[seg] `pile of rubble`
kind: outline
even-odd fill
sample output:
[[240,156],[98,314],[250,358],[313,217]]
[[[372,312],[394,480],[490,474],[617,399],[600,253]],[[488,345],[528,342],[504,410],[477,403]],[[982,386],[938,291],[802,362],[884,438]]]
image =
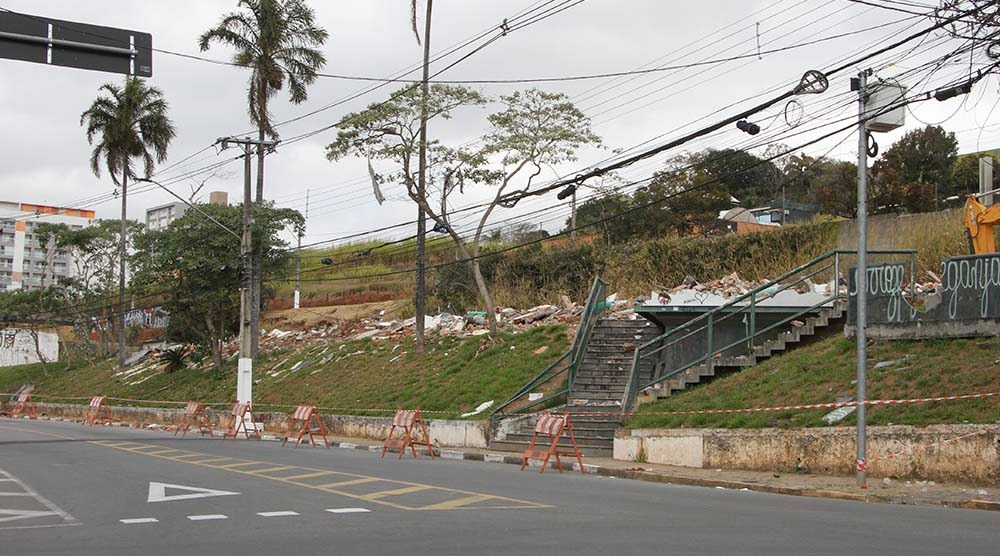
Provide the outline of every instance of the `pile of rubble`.
[[688,275],[680,285],[651,292],[649,298],[641,296],[635,301],[639,304],[656,305],[673,305],[694,303],[712,305],[720,304],[731,298],[746,294],[763,284],[763,281],[748,281],[741,279],[739,275],[735,272],[721,278],[703,283],[699,283],[693,276]]

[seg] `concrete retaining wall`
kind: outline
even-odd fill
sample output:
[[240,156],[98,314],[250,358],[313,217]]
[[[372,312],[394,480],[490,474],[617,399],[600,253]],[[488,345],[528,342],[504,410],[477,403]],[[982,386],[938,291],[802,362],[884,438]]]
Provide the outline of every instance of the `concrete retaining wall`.
[[[614,443],[614,459],[691,467],[810,473],[832,475],[853,475],[855,455],[855,429],[847,427],[798,429],[643,429],[618,431]],[[995,426],[983,434],[970,434],[987,429],[990,425],[936,425],[924,427],[900,426],[877,426],[868,428],[869,474],[874,477],[906,478],[988,485],[1000,485],[1000,430]],[[915,451],[913,456],[881,459],[877,456]],[[927,450],[921,447],[962,436],[968,436]]]
[[[486,448],[487,444],[488,421],[479,421],[431,419],[427,421],[430,435],[435,445],[449,447]],[[391,417],[366,417],[335,415],[322,415],[323,423],[329,435],[378,440],[385,439],[391,425]],[[113,417],[129,423],[171,425],[179,423],[183,411],[178,409],[146,408],[111,406]],[[37,404],[40,413],[50,416],[81,419],[86,406],[68,404]],[[265,432],[285,433],[290,422],[290,416],[286,413],[255,413],[256,421],[263,423]],[[210,411],[214,426],[221,427],[228,417],[228,412]]]

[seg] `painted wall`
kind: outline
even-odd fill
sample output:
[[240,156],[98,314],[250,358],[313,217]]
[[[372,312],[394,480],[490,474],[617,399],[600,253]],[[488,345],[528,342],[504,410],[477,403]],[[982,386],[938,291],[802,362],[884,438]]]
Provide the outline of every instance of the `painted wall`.
[[[34,339],[28,329],[14,328],[1,328],[0,333],[0,367],[37,363],[40,363],[35,347]],[[39,347],[46,362],[58,361],[59,345],[57,334],[49,332],[38,332]]]
[[[797,429],[642,429],[618,431],[614,443],[614,459],[626,461],[638,461],[688,467],[810,473],[849,476],[854,474],[855,430],[850,427]],[[975,484],[1000,485],[1000,428],[987,425],[940,425],[917,427],[896,425],[868,427],[869,474],[873,477],[909,478]],[[898,453],[914,454],[888,459],[878,457]],[[963,438],[930,448],[926,447],[959,437]]]

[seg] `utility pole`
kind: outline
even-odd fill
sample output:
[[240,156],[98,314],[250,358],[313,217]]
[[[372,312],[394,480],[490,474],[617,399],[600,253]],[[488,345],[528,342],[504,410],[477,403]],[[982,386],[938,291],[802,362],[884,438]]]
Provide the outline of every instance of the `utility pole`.
[[[980,194],[984,194],[990,191],[994,190],[993,181],[993,158],[989,156],[979,158],[979,190]],[[993,194],[989,194],[981,196],[981,202],[985,205],[990,207],[993,203]]]
[[430,41],[432,6],[434,0],[426,0],[425,28],[423,42],[424,51],[421,90],[421,119],[419,149],[419,171],[417,193],[420,203],[418,210],[416,258],[415,310],[416,314],[415,325],[415,349],[419,353],[424,351],[424,336],[426,305],[426,251],[425,247],[426,225],[426,215],[421,204],[426,200],[427,166],[427,126],[428,114]]
[[[293,309],[300,309],[300,290],[301,280],[302,238],[303,232],[298,233],[297,250],[296,275],[296,285],[294,295]],[[306,192],[305,211],[305,217],[306,223],[308,218],[309,202],[309,192],[308,188]]]
[[867,252],[867,126],[866,122],[867,80],[871,70],[860,71],[856,84],[859,95],[858,183],[857,194],[857,216],[858,238],[856,276],[856,327],[857,371],[857,392],[856,473],[857,485],[862,488],[866,488],[866,386],[867,363],[866,354]]
[[227,137],[217,140],[224,150],[231,144],[239,146],[243,152],[245,173],[244,180],[242,230],[240,252],[240,311],[239,334],[240,339],[237,384],[237,401],[252,405],[252,373],[255,354],[253,348],[254,321],[258,314],[253,308],[255,279],[258,275],[253,270],[253,253],[252,228],[254,220],[251,178],[251,154],[257,149],[274,146],[275,141],[254,140],[248,137],[242,138]]
[[119,316],[117,320],[118,330],[118,366],[123,369],[126,359],[126,333],[125,329],[126,323],[125,298],[126,270],[127,244],[127,220],[126,209],[127,199],[128,167],[127,161],[123,166],[122,177],[122,194],[119,251],[119,272],[118,305]]

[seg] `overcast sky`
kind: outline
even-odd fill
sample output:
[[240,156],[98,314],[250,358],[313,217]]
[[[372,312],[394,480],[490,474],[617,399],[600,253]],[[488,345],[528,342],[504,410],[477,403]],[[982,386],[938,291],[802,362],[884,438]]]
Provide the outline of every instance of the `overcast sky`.
[[[840,0],[707,0],[700,2],[649,0],[590,0],[502,38],[442,75],[442,79],[536,78],[621,71],[756,53],[758,39],[765,55],[716,65],[630,78],[538,84],[543,89],[567,93],[592,119],[607,148],[581,152],[579,162],[548,170],[545,179],[575,173],[622,149],[657,137],[656,144],[752,104],[747,98],[769,90],[784,91],[808,68],[824,69],[837,59],[929,25],[904,14]],[[0,199],[79,207],[81,201],[113,191],[110,177],[95,178],[88,167],[90,149],[78,121],[102,83],[121,80],[121,76],[0,59],[0,157]],[[326,161],[323,147],[336,136],[334,129],[282,148],[267,159],[266,196],[282,205],[304,210],[306,189],[310,190],[311,202],[307,242],[333,239],[345,234],[411,220],[415,211],[393,186],[386,189],[387,203],[379,207],[372,194],[363,160]],[[208,147],[217,137],[250,131],[245,99],[248,71],[155,53],[151,83],[164,91],[177,132],[167,165]],[[324,50],[328,73],[384,77],[418,63],[421,53],[409,27],[408,0],[312,0],[320,25],[331,33]],[[0,0],[1,7],[36,15],[151,32],[155,48],[200,55],[195,39],[237,4],[231,0],[45,0]],[[1000,137],[1000,112],[991,113],[998,98],[996,80],[981,83],[969,98],[914,106],[905,129],[939,122],[958,135],[961,153],[996,147]],[[501,2],[436,0],[431,43],[435,52],[493,27],[538,2],[531,0]],[[771,110],[759,121],[766,133],[797,134],[782,140],[792,146],[820,133],[805,130],[814,117],[847,118],[857,107],[835,102],[847,98],[847,79],[858,67],[831,81],[828,93],[802,98],[805,115],[796,129],[788,127],[783,109]],[[281,92],[271,106],[278,122],[330,105],[372,84],[321,77],[309,90],[309,101],[296,107]],[[385,98],[396,86],[391,86],[279,128],[285,139],[331,124],[347,113]],[[434,123],[430,134],[453,146],[474,140],[486,131],[486,109],[461,111],[453,121]],[[894,64],[876,64],[879,76],[890,78],[958,44],[955,40],[928,51],[900,49],[892,53]],[[233,162],[209,180],[204,191],[223,190],[236,200],[241,190],[241,165]],[[857,136],[842,135],[805,149],[809,153],[852,158]],[[141,220],[146,208],[174,200],[163,191],[130,194],[129,216]],[[158,177],[167,179],[229,157],[210,149]],[[687,148],[729,147],[750,138],[728,128]],[[881,25],[887,27],[769,55],[767,50]],[[650,175],[665,160],[665,155],[622,171],[623,179],[636,179]],[[497,215],[499,220],[553,204],[556,199],[551,195]],[[82,204],[104,218],[118,217],[117,200]],[[533,219],[553,231],[561,227],[565,212],[553,211]],[[513,91],[515,86],[473,85],[491,98]],[[230,50],[215,45],[204,57],[229,60]],[[175,183],[173,189],[187,198],[194,180]],[[476,203],[484,192],[472,190],[456,206]],[[879,135],[883,151],[900,132]],[[411,234],[407,229],[386,233],[383,237]],[[794,121],[798,106],[788,109]],[[837,112],[822,111],[835,104]]]

